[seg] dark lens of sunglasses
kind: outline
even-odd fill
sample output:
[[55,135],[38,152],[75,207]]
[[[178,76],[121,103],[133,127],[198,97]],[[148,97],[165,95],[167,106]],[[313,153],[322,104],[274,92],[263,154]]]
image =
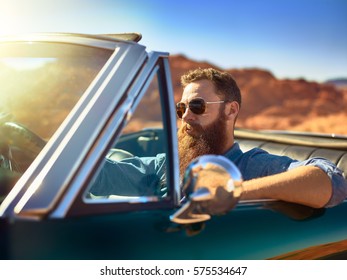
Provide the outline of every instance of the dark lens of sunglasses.
[[186,108],[185,104],[180,102],[181,103],[177,103],[176,106],[176,112],[178,117],[181,118],[182,118],[184,113],[185,113],[186,109]]
[[[202,99],[194,99],[190,101],[188,105],[190,110],[195,114],[197,114],[199,115],[204,113],[206,108],[206,104],[204,100]],[[186,110],[186,105],[183,103],[181,102],[176,104],[176,112],[178,117],[181,118],[182,118]]]
[[194,99],[189,102],[189,109],[195,114],[203,114],[205,112],[206,106],[205,101],[202,99]]

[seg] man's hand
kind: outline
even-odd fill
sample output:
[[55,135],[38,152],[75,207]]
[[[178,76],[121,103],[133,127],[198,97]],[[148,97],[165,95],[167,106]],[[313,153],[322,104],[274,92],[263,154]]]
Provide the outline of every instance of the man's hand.
[[206,188],[210,192],[210,196],[203,200],[198,201],[199,205],[205,214],[206,213],[213,215],[223,214],[231,210],[237,202],[242,190],[242,187],[235,187],[232,180],[231,176],[223,168],[219,166],[214,164],[209,163],[204,166],[206,167],[198,166],[191,170],[197,177],[197,178],[194,190],[195,191],[202,188]]

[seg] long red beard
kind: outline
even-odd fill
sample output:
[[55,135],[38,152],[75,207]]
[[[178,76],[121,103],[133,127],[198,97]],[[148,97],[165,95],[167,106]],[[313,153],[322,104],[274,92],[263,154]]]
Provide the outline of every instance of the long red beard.
[[202,155],[209,154],[223,154],[225,150],[225,144],[227,140],[226,135],[228,133],[234,133],[231,131],[227,133],[226,119],[221,117],[215,121],[211,124],[204,128],[197,124],[190,124],[194,130],[198,132],[199,136],[193,136],[189,135],[186,131],[187,125],[182,125],[178,131],[178,147],[180,163],[180,173],[181,177],[182,177],[188,165],[196,158]]

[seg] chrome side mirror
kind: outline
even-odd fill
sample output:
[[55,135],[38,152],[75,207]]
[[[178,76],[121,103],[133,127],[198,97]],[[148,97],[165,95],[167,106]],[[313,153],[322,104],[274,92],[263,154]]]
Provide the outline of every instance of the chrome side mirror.
[[231,210],[239,200],[242,192],[242,184],[243,180],[240,172],[236,166],[229,160],[223,156],[213,155],[204,155],[193,161],[188,167],[185,173],[182,184],[182,191],[185,196],[185,204],[175,213],[170,217],[171,221],[180,224],[189,224],[207,221],[211,218],[211,215],[221,215]]

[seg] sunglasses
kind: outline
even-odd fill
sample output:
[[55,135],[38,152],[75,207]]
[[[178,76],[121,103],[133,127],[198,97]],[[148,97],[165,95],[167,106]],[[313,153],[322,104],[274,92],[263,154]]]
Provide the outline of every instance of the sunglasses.
[[[204,113],[206,109],[206,105],[209,104],[220,104],[226,102],[221,100],[220,101],[208,102],[206,101],[202,98],[195,98],[188,102],[188,108],[195,114],[200,115]],[[187,106],[185,103],[181,102],[180,102],[176,104],[176,110],[177,116],[181,119],[187,108]]]

